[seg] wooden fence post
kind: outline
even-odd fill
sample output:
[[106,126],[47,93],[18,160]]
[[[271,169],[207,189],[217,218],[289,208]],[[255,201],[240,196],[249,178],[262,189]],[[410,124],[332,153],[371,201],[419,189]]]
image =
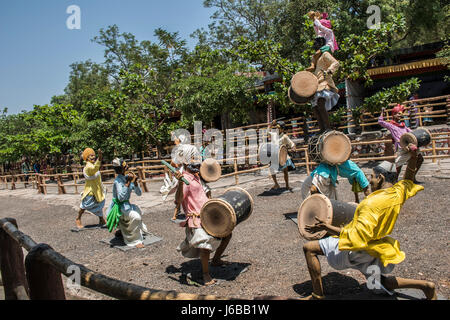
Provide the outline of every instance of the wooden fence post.
[[145,192],[149,192],[145,179],[145,174],[143,170],[143,167],[139,166],[138,168],[137,166],[138,172],[138,176],[140,180],[140,183],[141,187],[144,191]]
[[[5,232],[0,226],[0,266],[5,295],[5,300],[29,300],[28,296],[29,290],[25,274],[24,259],[22,248],[19,243],[18,243]],[[0,220],[2,226],[4,222],[9,222],[17,227],[17,223],[15,219],[9,218]]]
[[11,182],[11,190],[15,190],[16,189],[15,182],[15,177],[14,175],[10,176],[12,177]]
[[46,244],[38,244],[30,251],[26,257],[25,262],[26,274],[29,287],[30,296],[31,300],[64,300],[66,299],[61,275],[55,268],[41,259],[42,253],[46,250],[52,250],[52,248]]
[[8,189],[8,183],[7,176],[4,176],[4,182],[6,190]]
[[446,100],[447,104],[446,103],[447,117],[447,125],[449,125],[450,127],[450,98],[449,96]]
[[307,174],[310,175],[309,159],[308,150],[306,147],[305,152],[305,158],[306,166]]
[[[432,155],[435,156],[436,156],[436,141],[434,140],[432,140]],[[432,162],[435,163],[436,163],[436,158],[433,158]]]
[[237,159],[234,160],[234,164],[235,180],[235,184],[238,185],[239,183],[238,172]]
[[[418,115],[419,119],[419,126],[421,127],[423,126],[422,119],[422,115],[420,114]],[[418,108],[419,113],[421,113],[425,111],[421,111],[421,107],[419,105]]]
[[43,175],[42,177],[41,175],[42,191],[44,192],[41,192],[45,195],[47,195],[47,189],[45,181],[45,175]]
[[79,178],[78,174],[74,174],[73,177],[74,182],[75,186],[74,185],[75,189],[75,194],[78,194],[78,190],[77,181]]
[[58,194],[66,194],[66,191],[64,185],[62,181],[62,177],[63,176],[59,175],[57,177],[58,190]]
[[37,176],[37,184],[38,194],[42,194],[44,193],[42,183],[42,176],[43,175],[39,174]]

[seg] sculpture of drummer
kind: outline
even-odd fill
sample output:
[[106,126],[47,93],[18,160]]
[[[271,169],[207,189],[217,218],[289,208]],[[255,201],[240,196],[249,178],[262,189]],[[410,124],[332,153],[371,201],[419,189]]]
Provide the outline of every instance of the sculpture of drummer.
[[331,21],[327,19],[328,17],[328,13],[323,13],[311,11],[307,15],[314,23],[314,29],[317,37],[324,37],[326,41],[326,45],[330,47],[332,53],[339,49],[332,27]]
[[[277,129],[280,135],[278,141],[273,141],[273,137],[275,136],[275,132],[270,132],[272,143],[277,143],[285,146],[289,149],[295,152],[296,150],[296,145],[289,137],[286,133],[286,124],[282,121],[276,121],[274,120],[269,128],[270,129]],[[287,190],[292,191],[292,189],[289,185],[289,177],[288,170],[295,170],[296,168],[288,154],[286,164],[279,169],[284,172],[284,178]],[[270,190],[278,189],[280,188],[276,176],[276,171],[271,168],[269,168],[270,174],[274,182],[274,186]]]
[[[385,111],[383,107],[380,117],[378,119],[378,123],[383,127],[390,131],[396,152],[397,158],[396,156],[395,162],[397,173],[397,180],[403,166],[407,163],[411,156],[409,151],[401,147],[400,143],[400,139],[403,134],[413,131],[408,128],[402,120],[403,118],[403,113],[405,110],[405,106],[398,104],[391,110],[392,120],[389,122],[384,121],[383,115]],[[415,184],[419,183],[416,179],[416,175],[420,168],[424,160],[423,156],[418,152],[418,157],[414,175],[413,180]]]
[[355,202],[359,204],[359,192],[363,192],[367,196],[370,194],[369,189],[369,182],[364,173],[357,164],[350,160],[348,160],[343,163],[338,165],[332,165],[322,162],[305,180],[302,185],[301,192],[303,199],[305,199],[310,195],[317,193],[321,193],[330,199],[338,200],[337,189],[336,187],[338,175],[344,178],[347,178],[352,187],[352,191],[355,196]]
[[318,36],[314,42],[314,48],[316,51],[312,58],[312,62],[310,67],[305,70],[311,72],[318,78],[318,89],[311,103],[312,103],[314,113],[319,125],[320,133],[324,132],[331,129],[329,119],[328,112],[338,103],[339,97],[338,90],[334,82],[332,77],[336,72],[340,66],[339,61],[333,57],[330,46],[326,45],[326,38]]
[[174,175],[179,180],[183,177],[189,182],[189,186],[179,181],[176,196],[176,201],[177,205],[182,205],[184,211],[186,215],[187,219],[180,224],[181,227],[185,227],[186,239],[178,246],[177,251],[181,252],[184,257],[191,258],[196,258],[200,257],[202,268],[204,284],[206,286],[214,284],[215,280],[210,277],[209,270],[209,263],[210,253],[216,251],[211,263],[213,266],[217,266],[229,264],[228,262],[221,260],[221,256],[225,250],[231,238],[231,234],[222,239],[216,238],[208,234],[202,227],[200,213],[202,206],[209,200],[204,189],[199,173],[201,162],[201,157],[197,148],[192,145],[184,145],[183,150],[183,156],[181,160],[184,169],[183,173],[177,171]]
[[361,271],[368,280],[375,280],[374,288],[384,290],[391,294],[390,290],[401,288],[415,288],[423,291],[427,299],[436,300],[435,284],[425,280],[406,279],[397,277],[387,277],[394,267],[405,259],[405,253],[400,250],[399,242],[388,236],[392,231],[401,208],[407,199],[414,196],[424,188],[413,183],[417,158],[417,148],[410,143],[409,147],[411,156],[403,180],[395,184],[395,176],[389,180],[390,175],[383,176],[384,169],[374,168],[370,182],[372,193],[358,205],[352,221],[342,228],[333,226],[325,221],[316,217],[317,223],[306,227],[307,231],[313,233],[324,230],[333,236],[306,243],[303,248],[312,283],[313,290],[312,295],[304,299],[323,299],[324,295],[321,274],[319,255],[325,255],[330,266],[338,270],[342,270],[350,268]]

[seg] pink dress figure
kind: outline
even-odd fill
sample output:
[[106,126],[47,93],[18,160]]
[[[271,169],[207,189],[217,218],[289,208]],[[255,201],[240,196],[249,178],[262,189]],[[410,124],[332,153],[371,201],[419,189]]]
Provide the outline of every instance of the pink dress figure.
[[327,12],[322,14],[322,20],[314,19],[314,26],[315,32],[317,36],[324,37],[326,41],[326,45],[330,47],[332,52],[334,53],[334,51],[339,50],[338,45],[333,32],[331,23],[328,19],[327,21],[328,16]]

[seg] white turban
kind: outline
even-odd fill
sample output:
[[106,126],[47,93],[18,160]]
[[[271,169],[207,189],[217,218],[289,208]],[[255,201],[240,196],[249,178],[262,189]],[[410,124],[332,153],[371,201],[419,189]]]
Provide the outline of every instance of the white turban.
[[174,148],[172,155],[174,162],[184,164],[189,164],[193,158],[201,160],[201,156],[199,150],[193,145],[185,144],[181,144]]

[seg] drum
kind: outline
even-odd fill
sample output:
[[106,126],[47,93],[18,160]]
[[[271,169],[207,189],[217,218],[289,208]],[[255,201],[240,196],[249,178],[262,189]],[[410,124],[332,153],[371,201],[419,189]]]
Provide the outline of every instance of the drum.
[[224,194],[217,198],[208,200],[203,206],[200,213],[202,224],[202,226],[207,233],[214,237],[223,238],[231,234],[235,227],[240,223],[248,219],[252,213],[254,205],[253,200],[249,193],[244,189],[237,187],[232,187],[227,189]]
[[309,160],[313,161],[318,163],[323,162],[327,163],[331,165],[336,165],[341,164],[349,159],[351,154],[352,148],[350,140],[344,133],[337,131],[327,131],[325,133],[311,137],[308,144],[308,150]]
[[402,148],[404,148],[411,143],[418,147],[428,146],[431,142],[431,134],[429,130],[425,128],[421,127],[418,128],[410,132],[403,134],[400,139],[400,144]]
[[357,207],[357,203],[349,203],[332,200],[321,194],[313,194],[304,200],[299,208],[297,218],[299,231],[302,237],[308,240],[318,240],[324,238],[327,233],[326,229],[315,233],[311,233],[305,230],[305,225],[313,225],[317,223],[316,216],[325,220],[332,225],[338,227],[344,226],[352,221]]
[[317,91],[318,87],[318,82],[317,78],[313,73],[306,71],[302,71],[295,74],[291,80],[291,85],[288,92],[289,99],[296,104],[303,104],[307,103],[312,100]]
[[279,164],[281,167],[285,165],[287,160],[288,155],[288,151],[286,146],[284,145],[280,145],[269,143],[265,143],[260,146],[259,151],[259,158],[261,162],[261,155],[267,155],[268,160],[269,158],[270,160],[272,156],[272,152],[275,152],[279,155],[277,156]]
[[212,158],[206,158],[202,163],[200,167],[200,174],[203,179],[207,182],[214,182],[220,179],[222,172],[221,167],[217,160],[216,160]]

